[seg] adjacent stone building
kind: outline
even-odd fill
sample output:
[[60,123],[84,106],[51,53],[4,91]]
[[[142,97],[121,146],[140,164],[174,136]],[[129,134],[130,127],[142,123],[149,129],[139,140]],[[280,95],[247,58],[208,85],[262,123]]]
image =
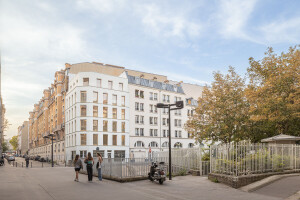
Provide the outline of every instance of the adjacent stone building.
[[24,121],[22,125],[18,127],[18,154],[23,155],[28,153],[29,149],[29,145],[28,141],[29,135],[29,130],[28,121]]

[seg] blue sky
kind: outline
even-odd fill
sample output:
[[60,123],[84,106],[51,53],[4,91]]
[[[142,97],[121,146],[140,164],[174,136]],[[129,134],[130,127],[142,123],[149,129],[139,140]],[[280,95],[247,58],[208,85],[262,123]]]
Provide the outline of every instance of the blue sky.
[[261,59],[267,47],[272,46],[276,52],[287,51],[288,47],[300,44],[300,1],[296,0],[281,1],[277,0],[205,0],[188,1],[176,0],[163,1],[121,0],[67,0],[63,1],[11,0],[9,1],[0,1],[0,36],[3,74],[2,79],[3,98],[7,109],[7,117],[12,125],[7,133],[8,137],[17,134],[17,128],[24,120],[28,120],[28,112],[33,109],[33,104],[39,101],[42,96],[42,91],[52,83],[55,71],[64,68],[64,63],[90,62],[94,61],[118,65],[137,70],[167,75],[170,79],[203,85],[208,84],[213,80],[212,71],[219,71],[225,73],[230,65],[236,68],[239,74],[244,75],[248,66],[248,58],[252,56],[256,59]]

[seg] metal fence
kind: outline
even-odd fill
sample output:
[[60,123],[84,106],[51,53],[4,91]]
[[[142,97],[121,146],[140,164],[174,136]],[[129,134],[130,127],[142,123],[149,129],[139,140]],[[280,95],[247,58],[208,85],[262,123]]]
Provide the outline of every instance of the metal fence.
[[[132,159],[128,158],[104,158],[102,163],[101,166],[101,171],[103,176],[107,178],[118,179],[130,178],[134,178],[147,177],[150,169],[151,164],[151,160],[149,160],[146,158],[136,158]],[[96,164],[98,161],[98,159],[94,157],[93,173],[96,177],[98,174],[98,172],[96,168]],[[86,166],[87,165],[83,164],[83,170],[86,174]]]
[[289,170],[300,171],[300,145],[284,144],[264,144],[266,143],[253,144],[246,142],[241,142],[239,143],[231,144],[227,144],[217,145],[211,146],[210,157],[211,167],[210,171],[213,173],[225,174],[227,175],[238,176],[252,174],[257,174],[271,172],[275,172]]
[[[200,175],[206,175],[208,174],[210,169],[209,165],[210,165],[209,161],[202,161],[203,154],[207,151],[208,152],[210,151],[209,150],[202,148],[189,148],[185,149],[181,148],[182,149],[172,149],[172,173],[176,175],[177,174],[182,174],[185,172],[189,172],[193,170],[196,170],[200,171]],[[153,160],[158,161],[164,161],[167,165],[167,171],[169,171],[168,167],[169,159],[169,154],[168,150],[163,152],[153,152]]]

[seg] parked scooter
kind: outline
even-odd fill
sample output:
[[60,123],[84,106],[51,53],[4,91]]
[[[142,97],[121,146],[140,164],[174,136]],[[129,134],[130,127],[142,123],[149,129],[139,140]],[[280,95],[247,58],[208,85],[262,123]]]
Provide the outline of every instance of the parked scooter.
[[160,184],[164,184],[162,183],[166,180],[166,176],[163,167],[164,169],[164,162],[160,162],[159,164],[159,168],[158,165],[157,166],[156,162],[152,162],[152,164],[150,168],[150,173],[149,171],[148,176],[149,180],[154,181],[154,180],[159,181]]

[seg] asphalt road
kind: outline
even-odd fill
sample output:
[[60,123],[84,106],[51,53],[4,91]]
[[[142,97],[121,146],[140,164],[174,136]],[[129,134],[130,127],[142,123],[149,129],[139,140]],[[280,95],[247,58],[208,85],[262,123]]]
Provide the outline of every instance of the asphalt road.
[[293,177],[289,177],[283,178],[270,184],[255,191],[253,193],[270,196],[274,197],[278,197],[284,199],[300,191],[300,176],[291,176]]
[[274,200],[279,198],[267,197],[259,194],[249,193],[234,189],[219,183],[214,183],[208,180],[207,177],[196,177],[192,176],[176,177],[171,181],[166,181],[162,186],[157,183],[153,183],[147,180],[128,183],[120,183],[106,180],[99,182],[95,176],[93,182],[87,182],[87,175],[79,174],[79,182],[74,181],[75,172],[73,168],[66,167],[44,168],[18,168],[7,165],[0,168],[0,199],[7,200],[55,200],[100,199],[104,200],[109,199],[136,200],[152,200],[157,199],[164,200],[170,199],[174,200],[211,199],[222,199],[239,200],[243,199],[268,200]]

